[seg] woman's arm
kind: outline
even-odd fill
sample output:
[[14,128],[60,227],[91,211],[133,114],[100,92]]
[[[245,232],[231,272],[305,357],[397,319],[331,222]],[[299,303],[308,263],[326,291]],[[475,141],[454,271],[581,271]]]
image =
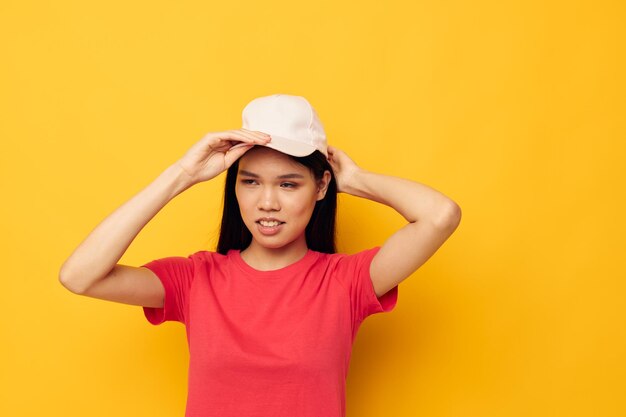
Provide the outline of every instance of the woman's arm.
[[376,294],[380,296],[399,284],[428,260],[456,229],[461,219],[461,209],[455,202],[438,191],[418,182],[371,172],[358,167],[345,153],[335,147],[329,147],[329,159],[337,180],[339,191],[381,203],[391,207],[403,216],[409,223],[389,237],[372,261],[370,272]]
[[[117,265],[118,261],[141,230],[169,201],[190,187],[200,182],[212,179],[230,167],[235,161],[256,144],[265,144],[270,140],[267,135],[242,129],[219,132],[210,132],[192,146],[182,158],[162,172],[155,180],[98,224],[62,265],[59,274],[59,280],[68,289],[79,294],[95,294],[100,298],[117,300],[126,299],[134,293],[134,300],[142,298],[136,294],[141,290],[144,271]],[[241,143],[235,149],[234,143]]]
[[59,273],[59,279],[65,287],[76,293],[84,293],[97,281],[111,272],[132,242],[145,225],[171,200],[176,196],[192,185],[188,180],[188,176],[179,164],[173,164],[166,169],[151,183],[98,224],[63,264]]

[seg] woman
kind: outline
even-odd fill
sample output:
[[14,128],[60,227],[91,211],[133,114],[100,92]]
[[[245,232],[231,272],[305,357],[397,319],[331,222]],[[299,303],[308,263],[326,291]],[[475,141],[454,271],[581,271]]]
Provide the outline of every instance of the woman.
[[[190,354],[186,416],[240,416],[345,417],[345,386],[352,344],[362,321],[369,315],[393,310],[397,302],[398,284],[419,268],[455,230],[460,220],[460,208],[443,194],[417,182],[370,172],[359,167],[343,151],[327,145],[324,130],[314,109],[304,97],[277,94],[252,100],[243,111],[243,129],[208,133],[158,178],[99,224],[61,267],[61,284],[76,294],[141,306],[146,317],[155,326],[165,321],[179,321],[186,326]],[[171,199],[193,185],[213,179],[227,169],[222,224],[217,252],[202,250],[188,256],[157,259],[137,268],[117,263],[136,235]],[[335,212],[337,191],[385,204],[397,210],[409,222],[382,245],[350,255],[335,253]]]

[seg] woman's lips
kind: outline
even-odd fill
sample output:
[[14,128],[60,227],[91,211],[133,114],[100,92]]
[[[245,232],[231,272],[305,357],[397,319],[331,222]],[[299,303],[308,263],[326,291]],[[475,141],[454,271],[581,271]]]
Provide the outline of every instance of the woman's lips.
[[258,230],[263,234],[268,236],[277,234],[281,229],[284,222],[280,222],[278,225],[272,226],[263,226],[260,222],[256,222]]

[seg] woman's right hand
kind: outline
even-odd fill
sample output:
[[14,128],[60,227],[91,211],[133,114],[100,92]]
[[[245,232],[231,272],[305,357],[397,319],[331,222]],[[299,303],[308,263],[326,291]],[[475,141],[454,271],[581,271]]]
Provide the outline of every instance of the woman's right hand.
[[190,178],[191,183],[194,184],[212,179],[230,167],[234,162],[255,145],[264,145],[271,140],[270,136],[264,133],[256,131],[251,131],[243,128],[232,130],[207,133],[204,137],[192,146],[187,152],[177,163]]

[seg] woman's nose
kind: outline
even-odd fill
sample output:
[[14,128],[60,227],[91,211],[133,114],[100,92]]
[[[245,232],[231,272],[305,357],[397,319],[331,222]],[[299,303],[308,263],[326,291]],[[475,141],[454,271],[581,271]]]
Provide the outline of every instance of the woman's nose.
[[267,188],[260,194],[260,198],[258,203],[258,207],[260,210],[271,211],[276,211],[280,210],[280,205],[275,194],[271,188]]

